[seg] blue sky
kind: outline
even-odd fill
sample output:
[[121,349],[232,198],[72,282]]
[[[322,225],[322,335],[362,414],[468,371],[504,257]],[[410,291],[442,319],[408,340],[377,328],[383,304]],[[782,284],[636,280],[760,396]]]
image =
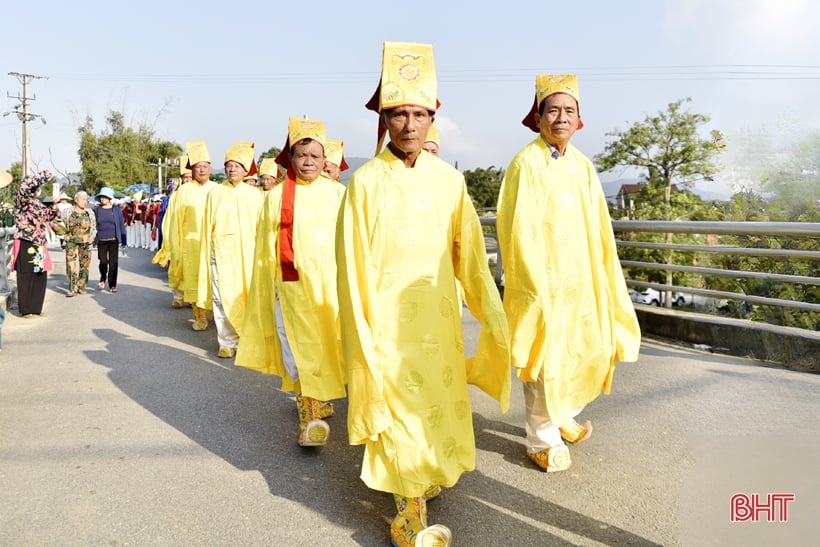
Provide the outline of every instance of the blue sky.
[[[623,130],[678,99],[692,97],[689,109],[712,116],[710,127],[729,132],[787,125],[813,131],[820,125],[820,38],[817,31],[820,3],[809,0],[678,0],[605,1],[468,3],[419,0],[408,4],[377,2],[178,2],[49,1],[8,3],[3,9],[4,28],[0,48],[0,113],[13,109],[22,86],[8,71],[48,77],[31,82],[32,112],[43,116],[48,124],[31,123],[31,158],[36,167],[66,172],[79,170],[77,127],[91,114],[97,131],[103,129],[105,114],[111,109],[124,112],[129,123],[152,125],[158,138],[176,141],[205,140],[217,164],[233,141],[254,140],[258,151],[284,144],[288,117],[306,115],[324,120],[330,137],[344,139],[347,156],[371,157],[375,148],[376,115],[364,108],[378,81],[383,41],[430,42],[434,47],[442,106],[437,116],[444,159],[464,169],[507,165],[515,153],[535,136],[520,124],[532,101],[536,73],[578,73],[584,127],[572,142],[590,157],[602,150],[612,130]],[[14,115],[0,118],[0,166],[7,168],[21,157],[21,125]],[[617,178],[618,174],[603,174],[603,180]]]

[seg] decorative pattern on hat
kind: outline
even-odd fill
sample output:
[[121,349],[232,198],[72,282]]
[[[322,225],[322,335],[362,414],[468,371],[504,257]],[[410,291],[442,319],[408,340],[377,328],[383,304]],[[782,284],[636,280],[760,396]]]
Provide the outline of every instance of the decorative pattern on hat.
[[[574,74],[540,74],[536,76],[534,101],[529,111],[521,123],[536,133],[541,132],[535,120],[535,116],[542,102],[548,97],[556,93],[565,93],[575,98],[576,102],[580,105],[580,94],[577,76]],[[579,122],[578,129],[582,129],[584,125],[579,116]]]
[[186,147],[188,159],[186,167],[190,169],[194,165],[200,162],[211,162],[207,148],[204,141],[191,141],[186,143]]
[[248,172],[246,176],[251,176],[257,173],[255,158],[255,143],[248,141],[241,141],[233,144],[226,153],[224,162],[233,161],[240,163]]

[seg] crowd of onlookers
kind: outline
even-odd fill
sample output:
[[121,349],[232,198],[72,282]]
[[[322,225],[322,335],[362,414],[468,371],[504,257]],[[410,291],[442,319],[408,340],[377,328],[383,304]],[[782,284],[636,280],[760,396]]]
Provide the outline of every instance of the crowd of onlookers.
[[[0,228],[15,228],[2,232],[3,244],[9,245],[11,253],[9,272],[15,272],[18,311],[23,318],[30,319],[44,316],[43,305],[48,273],[53,267],[48,247],[59,245],[65,251],[67,287],[66,297],[85,294],[88,284],[92,250],[97,247],[99,261],[99,287],[102,291],[107,284],[111,293],[117,293],[118,258],[120,250],[125,255],[127,246],[149,250],[158,250],[160,237],[159,232],[163,207],[167,202],[167,195],[161,194],[143,198],[141,191],[132,197],[117,197],[113,189],[104,186],[94,197],[82,189],[70,196],[64,191],[52,199],[41,197],[42,187],[53,178],[48,170],[22,179],[14,197],[14,203],[7,201],[0,203]],[[0,169],[0,189],[10,185],[13,177],[7,172]],[[0,304],[0,329],[6,314],[5,298]],[[165,190],[169,195],[175,188],[170,184]],[[3,338],[0,333],[0,350]]]
[[[160,219],[160,213],[164,194],[156,194],[150,197],[143,198],[138,194],[133,197],[110,197],[110,203],[121,210],[126,227],[128,247],[157,250],[159,246],[157,242]],[[57,207],[60,212],[69,209],[73,206],[74,199],[64,192],[57,197]],[[60,243],[61,247],[65,248],[63,235],[49,225],[47,235],[47,243],[54,244]],[[89,196],[89,206],[95,209],[101,205],[100,195]],[[13,224],[13,212],[10,212],[10,218]],[[10,209],[12,204],[8,204]]]

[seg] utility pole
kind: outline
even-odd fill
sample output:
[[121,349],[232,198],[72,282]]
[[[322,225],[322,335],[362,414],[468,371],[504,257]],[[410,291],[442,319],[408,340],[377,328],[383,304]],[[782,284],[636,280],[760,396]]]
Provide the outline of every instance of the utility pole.
[[168,173],[167,169],[175,165],[178,161],[171,162],[168,157],[158,159],[157,163],[153,163],[149,162],[148,165],[152,166],[156,166],[158,170],[158,175],[157,182],[158,186],[157,193],[163,193],[164,187],[162,176],[162,168],[165,167],[166,169],[166,174]]
[[46,120],[40,115],[29,112],[29,105],[30,101],[36,100],[36,96],[28,97],[28,84],[31,79],[45,79],[45,77],[15,72],[9,72],[8,75],[15,76],[22,85],[23,89],[22,95],[13,96],[7,93],[8,98],[13,98],[18,100],[20,104],[16,105],[12,111],[3,113],[4,117],[14,113],[23,124],[22,137],[22,173],[24,177],[30,174],[30,147],[28,127],[28,122],[38,118],[45,124]]

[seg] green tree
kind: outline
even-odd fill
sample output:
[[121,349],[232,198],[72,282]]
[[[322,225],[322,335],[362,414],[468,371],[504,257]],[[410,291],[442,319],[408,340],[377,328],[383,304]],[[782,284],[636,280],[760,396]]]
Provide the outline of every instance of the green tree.
[[[725,149],[724,137],[719,130],[711,130],[706,138],[699,135],[702,127],[711,120],[707,115],[685,111],[683,103],[692,101],[688,98],[669,103],[667,110],[635,123],[625,131],[615,131],[607,133],[613,140],[606,144],[604,151],[593,158],[596,168],[602,173],[618,167],[644,170],[642,175],[647,183],[647,191],[662,191],[661,206],[654,211],[654,219],[667,220],[682,220],[690,218],[687,212],[672,206],[672,185],[685,187],[700,180],[711,181],[720,168],[716,160],[717,155]],[[666,262],[671,264],[673,260],[673,251],[666,250]],[[666,272],[666,284],[671,285],[673,281],[673,272]],[[672,233],[664,235],[666,243],[673,243]],[[671,295],[667,293],[666,306],[671,306]]]
[[[716,160],[717,155],[725,149],[724,137],[719,130],[711,130],[707,138],[699,136],[700,127],[710,122],[710,117],[704,114],[688,112],[682,108],[683,103],[692,101],[688,98],[669,103],[667,110],[652,116],[647,116],[644,121],[635,123],[624,132],[616,131],[607,133],[613,140],[606,144],[604,152],[596,155],[593,160],[598,170],[604,172],[620,167],[630,167],[645,171],[643,175],[646,181],[663,188],[665,205],[670,203],[673,184],[685,187],[700,180],[711,181],[720,168]],[[672,219],[670,210],[662,219]]]
[[13,178],[11,184],[0,190],[0,201],[5,201],[13,203],[17,190],[22,179],[22,162],[13,162],[7,172],[12,175]]
[[477,210],[496,208],[499,193],[504,174],[504,169],[491,166],[488,168],[479,168],[472,170],[468,170],[463,173],[469,194]]
[[[123,113],[111,110],[107,115],[105,129],[96,134],[92,117],[87,115],[85,122],[78,130],[80,138],[80,146],[78,150],[82,167],[82,177],[87,191],[94,194],[103,186],[109,186],[117,190],[122,190],[131,184],[152,182],[156,180],[157,169],[149,164],[166,159],[178,157],[183,150],[179,144],[168,141],[161,141],[155,138],[154,130],[145,124],[132,128],[127,125]],[[162,188],[162,181],[156,181],[157,187]]]
[[281,152],[281,148],[274,146],[265,151],[262,152],[259,156],[257,163],[261,163],[262,160],[266,158],[276,158]]

